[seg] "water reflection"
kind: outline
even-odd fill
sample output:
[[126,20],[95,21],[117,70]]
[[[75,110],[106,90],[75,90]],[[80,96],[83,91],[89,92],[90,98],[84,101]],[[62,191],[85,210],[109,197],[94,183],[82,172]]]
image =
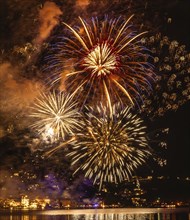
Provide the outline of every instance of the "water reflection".
[[87,215],[75,215],[69,220],[190,220],[188,217],[188,214],[182,213],[152,213],[150,214],[105,214]]
[[88,220],[150,220],[148,219],[153,220],[155,219],[150,216],[153,214],[100,214],[92,215],[94,214],[89,214],[87,215],[74,215],[72,219],[73,220],[85,220],[83,219]]
[[72,215],[42,215],[38,213],[19,213],[2,214],[1,212],[0,216],[0,220],[190,220],[189,215],[188,213],[158,213],[138,214],[122,214],[124,213],[118,214],[109,213],[103,214],[104,213],[88,214],[84,214],[76,215],[78,214]]

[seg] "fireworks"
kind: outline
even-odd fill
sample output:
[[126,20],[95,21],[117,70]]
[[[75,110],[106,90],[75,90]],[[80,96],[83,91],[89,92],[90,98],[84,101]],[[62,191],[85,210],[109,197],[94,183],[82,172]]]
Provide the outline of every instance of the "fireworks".
[[176,41],[170,41],[167,36],[162,36],[159,32],[157,35],[142,39],[143,43],[152,51],[152,55],[154,59],[155,70],[157,73],[157,83],[153,88],[154,92],[149,96],[144,97],[144,105],[142,106],[142,110],[151,117],[153,118],[157,116],[163,116],[167,111],[171,110],[175,111],[182,105],[187,102],[190,98],[190,75],[189,77],[190,69],[190,53],[187,52],[185,45],[181,45]]
[[77,102],[73,100],[71,95],[67,95],[64,93],[60,93],[56,94],[56,92],[55,92],[47,94],[43,93],[42,93],[39,98],[37,98],[32,109],[31,117],[35,118],[35,122],[33,123],[31,127],[38,131],[41,134],[46,137],[48,137],[53,140],[57,140],[60,138],[65,139],[67,135],[73,135],[74,130],[80,127],[82,125],[79,121],[80,115],[78,111],[77,104]]
[[94,180],[94,183],[99,183],[100,189],[103,182],[112,182],[117,183],[130,178],[138,167],[145,163],[147,158],[152,154],[148,144],[145,131],[147,128],[142,125],[143,121],[138,116],[131,113],[129,107],[122,109],[120,104],[112,106],[113,115],[106,114],[108,107],[101,105],[97,106],[96,110],[91,107],[87,107],[84,120],[85,120],[85,125],[81,131],[81,132],[76,135],[76,142],[73,146],[70,153],[68,153],[68,157],[70,157],[73,165],[78,164],[75,173],[80,170],[84,171],[86,177]]
[[92,96],[102,100],[107,100],[110,108],[112,104],[119,100],[127,99],[129,103],[135,104],[139,100],[141,93],[149,90],[151,82],[154,76],[152,67],[147,60],[149,56],[145,53],[146,48],[141,45],[138,40],[145,32],[138,34],[131,30],[131,25],[128,24],[132,16],[126,21],[122,21],[122,18],[114,19],[110,19],[106,17],[101,21],[97,18],[93,18],[88,22],[81,18],[80,18],[81,27],[76,29],[65,23],[64,23],[68,30],[70,36],[64,38],[63,42],[59,42],[56,47],[57,52],[54,56],[50,58],[50,64],[60,75],[51,83],[54,83],[61,79],[63,71],[66,71],[66,86],[69,91],[74,92],[78,91],[77,94],[81,94],[83,102],[90,100]]

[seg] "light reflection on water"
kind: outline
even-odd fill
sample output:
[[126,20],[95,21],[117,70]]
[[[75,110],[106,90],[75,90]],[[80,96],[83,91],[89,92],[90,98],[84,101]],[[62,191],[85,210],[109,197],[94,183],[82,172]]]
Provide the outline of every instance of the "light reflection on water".
[[52,210],[52,212],[46,214],[45,212],[23,212],[25,213],[19,212],[21,213],[15,212],[10,213],[8,212],[1,212],[0,215],[0,220],[190,220],[190,214],[187,212],[172,212],[146,213],[127,213],[129,214],[123,213],[97,213],[93,212],[91,215],[89,212],[86,214],[63,214],[64,211],[63,211],[59,213],[54,215]]

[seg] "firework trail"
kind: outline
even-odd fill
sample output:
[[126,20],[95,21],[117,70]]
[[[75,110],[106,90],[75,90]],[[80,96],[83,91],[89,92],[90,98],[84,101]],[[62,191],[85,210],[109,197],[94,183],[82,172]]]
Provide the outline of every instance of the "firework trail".
[[60,80],[62,81],[63,72],[65,72],[66,81],[65,82],[67,90],[72,93],[77,91],[77,95],[83,100],[83,104],[91,101],[92,97],[99,100],[107,100],[110,110],[112,104],[119,100],[127,99],[128,103],[136,104],[140,99],[141,93],[148,92],[151,87],[151,83],[154,77],[153,68],[150,63],[147,62],[149,56],[145,47],[142,46],[138,39],[147,32],[136,34],[131,28],[130,21],[133,16],[123,22],[121,18],[115,19],[110,19],[106,17],[101,21],[96,18],[92,18],[89,22],[79,17],[80,23],[80,28],[76,28],[64,23],[67,29],[69,36],[62,39],[55,47],[55,54],[47,58],[49,61],[50,68],[53,68],[56,76],[52,82],[53,84]]
[[50,157],[54,154],[60,149],[68,145],[69,144],[71,144],[74,140],[75,142],[75,137],[74,136],[72,137],[67,141],[62,142],[62,143],[57,146],[47,150],[44,154],[45,157]]
[[148,144],[145,131],[147,128],[142,125],[143,121],[138,116],[131,113],[129,107],[122,109],[121,104],[113,105],[113,115],[105,114],[108,111],[109,107],[101,104],[94,109],[87,106],[84,119],[85,125],[81,131],[76,134],[76,141],[71,148],[71,150],[67,155],[71,160],[73,165],[77,166],[75,173],[81,170],[85,173],[85,177],[95,180],[94,183],[99,183],[99,187],[102,187],[103,182],[112,182],[117,183],[130,178],[138,167],[145,163],[148,157],[152,154]]
[[65,140],[67,136],[72,136],[75,130],[81,127],[81,122],[79,121],[80,115],[78,111],[77,104],[77,102],[73,100],[73,96],[71,95],[67,95],[64,93],[57,93],[57,95],[55,91],[54,92],[46,94],[45,93],[41,93],[41,95],[36,100],[33,107],[32,108],[32,113],[29,115],[36,120],[35,121],[31,126],[31,127],[44,136],[48,136],[53,139],[51,140],[54,141],[60,139]]

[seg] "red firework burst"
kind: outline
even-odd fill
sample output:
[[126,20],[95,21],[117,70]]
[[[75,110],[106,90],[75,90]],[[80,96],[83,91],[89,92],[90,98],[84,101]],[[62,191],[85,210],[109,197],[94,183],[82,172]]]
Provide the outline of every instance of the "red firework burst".
[[110,19],[106,17],[101,21],[97,18],[93,18],[88,22],[81,18],[79,18],[81,26],[80,28],[75,28],[65,23],[63,24],[68,28],[69,36],[64,38],[63,42],[59,42],[57,45],[58,50],[51,62],[56,66],[60,74],[52,83],[61,79],[63,71],[65,72],[66,78],[65,87],[71,92],[76,92],[77,95],[82,94],[83,103],[95,96],[99,100],[107,100],[110,108],[115,101],[126,99],[132,104],[138,103],[138,101],[144,91],[149,91],[151,82],[154,77],[152,65],[147,60],[149,56],[146,52],[146,48],[141,45],[139,39],[145,32],[138,34],[131,30],[131,25],[128,24],[132,16],[128,20],[124,21],[120,18],[116,19]]

